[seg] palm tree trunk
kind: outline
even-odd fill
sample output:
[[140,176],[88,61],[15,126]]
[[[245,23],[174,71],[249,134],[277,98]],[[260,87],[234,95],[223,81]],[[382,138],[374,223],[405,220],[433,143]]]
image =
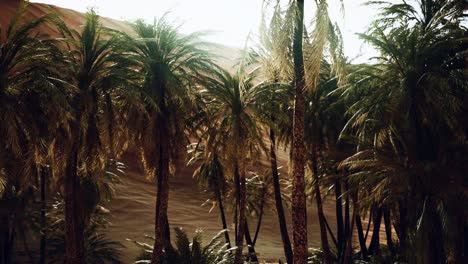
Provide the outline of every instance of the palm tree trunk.
[[366,242],[369,234],[371,224],[373,220],[373,217],[372,217],[374,214],[375,208],[372,206],[369,211],[369,215],[368,222],[364,238],[364,239]]
[[165,238],[166,246],[171,246],[171,240],[170,225],[167,214],[166,213],[165,228],[165,236],[164,234]]
[[452,259],[453,259],[451,263],[468,263],[468,256],[467,251],[468,253],[467,232],[468,223],[466,220],[466,214],[465,210],[459,210],[458,203],[454,203],[451,207],[457,210],[453,214],[455,218],[455,227],[457,231],[455,234],[456,237],[454,239],[455,244],[453,250],[453,255]]
[[382,216],[382,208],[378,208],[376,212],[374,209],[374,223],[372,236],[370,245],[368,251],[370,255],[379,255],[380,253],[380,228]]
[[151,262],[153,264],[158,264],[162,263],[163,257],[163,248],[168,246],[171,242],[166,240],[168,223],[167,211],[168,207],[169,191],[169,160],[168,131],[165,121],[161,122],[157,122],[160,124],[159,129],[160,129],[159,133],[160,138],[159,142],[160,146],[158,165],[156,172],[157,186],[156,207],[155,226],[155,240],[153,250],[153,254]]
[[335,181],[335,204],[337,227],[337,246],[338,256],[341,256],[342,250],[345,242],[344,241],[344,226],[343,217],[342,198],[341,183],[339,178],[338,177]]
[[12,245],[11,241],[10,222],[9,215],[2,215],[0,218],[0,264],[7,264],[11,263],[11,257]]
[[338,245],[335,237],[334,236],[333,232],[330,227],[327,220],[325,219],[327,218],[322,219],[324,220],[325,225],[328,232],[328,234],[332,240],[333,244],[335,247],[336,248],[337,248],[337,244]]
[[362,257],[367,256],[367,248],[363,230],[362,221],[359,213],[357,213],[356,216],[356,226],[358,234],[358,238],[361,252]]
[[259,233],[261,225],[263,218],[264,211],[265,197],[266,190],[264,190],[264,194],[261,202],[259,215],[255,232],[254,237],[252,244],[252,246],[255,246]]
[[236,248],[237,246],[235,257],[234,264],[243,264],[243,258],[242,254],[243,248],[243,242],[245,234],[246,210],[246,186],[245,171],[242,162],[239,163],[236,161],[235,169],[236,171],[235,175],[238,180],[236,181],[237,189],[237,201],[239,214],[238,223],[238,230],[236,238]]
[[325,216],[323,211],[323,207],[319,183],[318,170],[317,161],[318,163],[316,152],[318,151],[314,149],[312,155],[311,159],[312,171],[314,179],[314,190],[316,198],[318,218],[319,218],[320,233],[323,253],[323,263],[327,264],[332,263],[331,256],[330,246],[329,246],[327,233],[325,221]]
[[353,233],[354,229],[354,224],[356,217],[357,212],[357,208],[355,207],[353,207],[353,209],[349,233],[347,236],[347,240],[344,251],[344,256],[342,262],[343,264],[347,264],[350,263],[351,259],[352,249]]
[[76,132],[72,149],[66,167],[65,192],[65,233],[66,247],[65,251],[66,255],[66,264],[80,264],[85,263],[84,241],[85,221],[85,214],[82,202],[82,193],[80,181],[77,171],[78,161],[78,148],[77,144],[80,140]]
[[386,234],[387,244],[388,247],[393,256],[394,254],[395,256],[395,250],[392,238],[392,231],[390,215],[390,211],[388,207],[385,207],[383,210],[384,225]]
[[468,259],[468,254],[465,252],[468,252],[468,245],[467,241],[468,229],[468,223],[466,220],[466,212],[463,210],[459,210],[457,214],[458,221],[460,229],[460,232],[457,237],[456,241],[455,250],[455,254],[454,259],[455,263],[467,263]]
[[225,239],[228,249],[232,248],[231,247],[230,239],[229,234],[227,229],[228,229],[225,213],[224,206],[223,208],[223,203],[220,189],[219,188],[215,188],[215,194],[219,208],[222,222],[222,226],[224,231]]
[[254,246],[254,242],[252,240],[250,233],[247,218],[245,221],[245,237],[248,248],[249,256],[249,261],[255,263],[259,262],[258,261],[258,258],[257,258]]
[[[238,203],[238,199],[236,195],[236,199],[234,209],[234,230],[235,228],[234,233],[235,239],[237,239],[238,229],[238,210],[239,206]],[[237,187],[237,182],[236,185]]]
[[429,222],[424,225],[425,230],[421,232],[426,232],[429,234],[429,238],[428,245],[426,253],[428,258],[426,259],[428,264],[444,263],[446,260],[445,250],[443,245],[444,239],[442,232],[443,228],[441,219],[439,214],[437,211],[437,207],[435,203],[432,198],[427,198],[426,203],[427,210],[428,212],[425,221]]
[[40,184],[41,212],[40,217],[41,229],[40,252],[40,256],[39,263],[41,264],[45,264],[46,262],[46,236],[47,238],[46,219],[46,179],[48,175],[48,166],[46,165],[42,165],[40,171]]
[[295,98],[294,106],[293,129],[292,156],[292,212],[293,234],[293,255],[295,264],[306,264],[308,255],[307,228],[307,220],[304,171],[305,173],[305,152],[304,137],[305,115],[305,103],[304,92],[305,84],[304,71],[303,48],[304,0],[296,0],[296,18],[294,32],[293,46]]
[[282,202],[280,182],[279,181],[279,177],[277,161],[276,152],[276,145],[275,134],[274,130],[270,127],[270,159],[273,182],[276,209],[279,223],[280,227],[280,231],[283,244],[283,248],[287,263],[293,263],[293,255],[287,227],[286,219]]
[[398,204],[399,217],[398,218],[398,223],[395,227],[396,233],[398,237],[399,241],[399,249],[403,256],[406,256],[407,242],[407,216],[406,218],[407,212],[407,203],[403,201],[399,201]]
[[358,235],[359,245],[360,245],[361,255],[363,258],[367,257],[367,252],[366,241],[364,237],[364,235],[362,223],[358,208],[358,195],[357,191],[353,192],[352,196],[353,202],[353,207],[356,208],[356,212],[355,217],[356,227]]
[[[351,228],[350,221],[350,206],[349,195],[346,195],[345,198],[345,208],[344,227],[344,240],[345,240],[341,247],[343,247],[341,251],[342,254],[346,252],[346,240],[347,242],[350,235]],[[345,178],[343,179],[344,185],[344,189],[345,193],[348,193],[348,186],[347,179]]]

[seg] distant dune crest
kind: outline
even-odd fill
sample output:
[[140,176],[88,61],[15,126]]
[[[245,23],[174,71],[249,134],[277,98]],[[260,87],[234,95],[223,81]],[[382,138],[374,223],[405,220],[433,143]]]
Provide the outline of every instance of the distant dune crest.
[[[78,29],[83,23],[85,14],[74,10],[46,4],[38,3],[29,3],[26,13],[25,18],[30,20],[38,18],[52,11],[61,14],[67,25],[71,28]],[[240,55],[240,51],[237,49],[218,44],[213,51],[216,55],[216,60],[219,65],[227,69],[232,69],[235,63],[235,59]],[[8,26],[8,24],[22,1],[20,0],[0,0],[0,27],[4,29],[3,33]],[[101,23],[106,27],[132,34],[132,29],[128,22],[127,22],[105,17],[101,17]],[[51,25],[44,24],[37,28],[42,33],[48,34],[52,37],[60,37],[59,32]]]

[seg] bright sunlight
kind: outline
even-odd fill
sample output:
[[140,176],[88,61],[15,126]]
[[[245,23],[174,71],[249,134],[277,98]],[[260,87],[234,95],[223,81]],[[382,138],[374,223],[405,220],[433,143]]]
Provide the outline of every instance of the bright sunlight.
[[[261,19],[259,15],[264,5],[271,5],[276,1],[248,0],[138,0],[130,1],[118,0],[34,0],[30,1],[51,4],[84,12],[94,7],[98,14],[116,19],[133,21],[142,18],[149,22],[169,12],[168,16],[178,24],[182,24],[182,32],[187,33],[197,31],[208,31],[213,33],[206,37],[207,40],[233,47],[242,48],[246,43],[247,37],[257,34]],[[366,0],[345,0],[343,11],[341,0],[333,0],[329,2],[331,18],[340,25],[345,44],[345,55],[351,59],[361,62],[365,61],[376,54],[373,48],[365,44],[356,34],[364,31],[377,13],[376,8],[365,5]],[[306,1],[307,18],[311,19],[316,9],[312,1]]]

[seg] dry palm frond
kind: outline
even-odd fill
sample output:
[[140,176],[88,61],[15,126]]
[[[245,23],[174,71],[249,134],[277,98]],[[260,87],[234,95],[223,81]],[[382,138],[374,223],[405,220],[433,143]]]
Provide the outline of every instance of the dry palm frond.
[[328,12],[328,5],[327,1],[320,1],[317,7],[314,24],[314,28],[311,34],[310,41],[305,43],[304,48],[304,58],[306,82],[306,88],[315,91],[317,86],[322,61],[327,43],[327,39],[330,30],[329,25],[330,27]]

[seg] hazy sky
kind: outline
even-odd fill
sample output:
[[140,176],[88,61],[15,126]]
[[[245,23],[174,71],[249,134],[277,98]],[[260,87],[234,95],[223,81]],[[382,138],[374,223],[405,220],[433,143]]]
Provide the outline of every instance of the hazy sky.
[[[84,12],[90,7],[94,7],[100,15],[117,19],[132,20],[140,18],[150,21],[155,17],[159,17],[169,11],[169,19],[179,23],[183,23],[182,32],[205,31],[215,31],[208,40],[236,47],[243,47],[247,36],[249,32],[256,33],[259,25],[263,0],[31,0],[31,2],[39,2],[51,4]],[[362,61],[372,53],[362,43],[354,33],[363,32],[375,14],[375,10],[362,4],[365,0],[344,0],[345,6],[344,17],[340,10],[339,0],[329,0],[330,12],[333,20],[337,21],[341,28],[345,42],[345,55],[352,58],[362,55],[357,61]],[[306,0],[305,11],[309,21],[315,11],[312,0]]]

